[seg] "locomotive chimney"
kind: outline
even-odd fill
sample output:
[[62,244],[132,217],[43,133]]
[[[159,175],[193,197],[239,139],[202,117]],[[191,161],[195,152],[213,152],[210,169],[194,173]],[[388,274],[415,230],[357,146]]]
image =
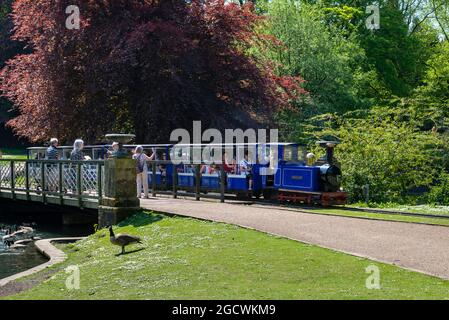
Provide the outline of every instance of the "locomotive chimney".
[[328,142],[330,143],[326,143],[326,160],[329,164],[333,164],[334,156],[334,149],[335,145],[336,144]]

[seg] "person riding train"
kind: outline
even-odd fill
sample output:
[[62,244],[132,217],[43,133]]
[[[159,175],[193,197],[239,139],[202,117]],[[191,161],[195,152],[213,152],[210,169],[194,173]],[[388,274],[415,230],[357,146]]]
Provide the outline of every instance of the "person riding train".
[[241,174],[246,176],[248,183],[248,190],[251,191],[252,189],[253,182],[252,169],[253,164],[252,163],[249,159],[249,152],[246,150],[244,153],[244,159],[242,159],[239,165],[239,169]]

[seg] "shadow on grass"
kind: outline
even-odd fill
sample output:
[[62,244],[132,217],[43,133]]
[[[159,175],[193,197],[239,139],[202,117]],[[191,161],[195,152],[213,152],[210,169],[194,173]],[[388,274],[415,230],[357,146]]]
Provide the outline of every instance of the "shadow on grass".
[[140,248],[133,250],[125,252],[126,253],[121,253],[121,252],[115,255],[115,256],[120,257],[118,256],[126,255],[139,252],[140,251],[142,251],[146,249],[147,248]]
[[160,214],[151,213],[147,213],[147,212],[142,211],[130,217],[119,224],[120,227],[130,225],[134,227],[140,227],[155,223],[164,219],[164,216]]

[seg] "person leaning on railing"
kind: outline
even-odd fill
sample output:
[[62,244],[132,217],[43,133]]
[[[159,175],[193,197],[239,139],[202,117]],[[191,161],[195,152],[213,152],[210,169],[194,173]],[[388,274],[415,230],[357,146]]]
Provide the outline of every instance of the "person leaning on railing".
[[80,161],[85,160],[85,157],[83,152],[84,144],[83,140],[79,139],[75,140],[73,148],[73,149],[70,155],[70,160],[75,161]]
[[137,195],[138,198],[141,198],[141,192],[143,187],[145,198],[149,198],[148,177],[148,169],[147,162],[152,161],[155,157],[155,150],[153,150],[153,154],[150,157],[145,154],[142,146],[137,146],[134,152],[133,157],[136,161],[136,169],[137,173],[136,177]]
[[58,139],[56,138],[52,138],[50,141],[50,146],[47,148],[46,153],[46,160],[58,160],[59,158],[59,153],[57,148],[58,146]]
[[[46,186],[47,186],[46,190],[52,192],[56,192],[58,189],[58,175],[57,166],[54,164],[45,164],[44,166],[46,174]],[[59,160],[59,153],[57,148],[58,144],[58,139],[53,137],[50,141],[50,146],[46,149],[45,160]]]

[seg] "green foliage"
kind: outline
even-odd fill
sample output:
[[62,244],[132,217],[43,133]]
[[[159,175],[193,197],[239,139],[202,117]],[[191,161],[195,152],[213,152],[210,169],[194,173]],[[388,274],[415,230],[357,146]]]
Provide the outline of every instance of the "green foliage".
[[428,100],[441,105],[441,109],[447,109],[449,98],[449,40],[438,43],[434,48],[434,53],[426,63],[427,71],[423,81],[425,84],[416,90],[417,96],[428,99]]
[[442,173],[439,179],[439,183],[431,188],[429,193],[427,197],[429,203],[431,203],[437,205],[449,205],[449,174],[445,172],[443,173]]
[[434,180],[446,165],[445,155],[448,151],[445,143],[440,135],[432,131],[421,131],[422,119],[419,114],[413,114],[413,110],[399,107],[395,108],[375,108],[364,116],[347,114],[343,117],[331,117],[325,124],[326,128],[317,134],[317,138],[325,138],[334,137],[342,142],[336,149],[336,156],[341,164],[343,173],[343,187],[350,192],[353,201],[360,201],[365,199],[365,190],[364,186],[369,185],[370,201],[381,202],[393,201],[402,202],[407,201],[407,197],[411,192],[415,192],[420,188],[425,189],[431,186]]
[[[354,35],[348,33],[337,26],[327,25],[323,22],[328,17],[320,6],[302,4],[298,1],[282,0],[273,0],[268,7],[269,20],[268,27],[268,32],[280,39],[285,46],[284,50],[277,48],[272,54],[273,58],[279,62],[278,70],[279,74],[288,74],[294,76],[300,75],[306,80],[305,87],[310,93],[311,99],[300,103],[302,111],[311,114],[317,114],[325,112],[343,112],[366,106],[368,101],[366,97],[370,95],[370,91],[367,85],[367,79],[373,75],[363,69],[366,58]],[[359,10],[353,10],[350,14],[356,14]]]
[[[425,73],[426,69],[425,63],[429,58],[432,52],[432,46],[437,40],[437,34],[435,30],[426,27],[425,22],[413,35],[409,31],[409,26],[405,20],[404,13],[394,4],[388,2],[380,6],[380,29],[371,31],[361,25],[359,37],[368,57],[369,63],[375,66],[384,86],[388,89],[390,95],[404,97],[410,94],[413,89],[418,86]],[[381,95],[380,98],[386,98]]]

